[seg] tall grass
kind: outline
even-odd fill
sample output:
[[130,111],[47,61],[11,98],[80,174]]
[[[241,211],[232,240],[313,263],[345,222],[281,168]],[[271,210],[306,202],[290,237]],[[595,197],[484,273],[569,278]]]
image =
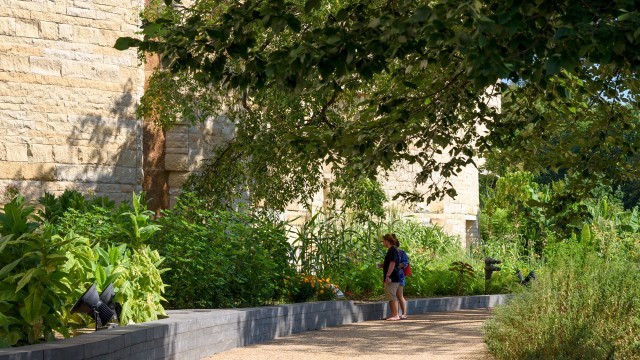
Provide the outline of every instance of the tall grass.
[[[401,242],[401,248],[408,253],[414,274],[406,280],[405,295],[415,297],[481,294],[485,292],[482,260],[485,255],[482,251],[468,252],[462,248],[460,239],[446,234],[441,228],[409,220],[403,220],[396,216],[390,216],[378,222],[351,222],[343,213],[320,214],[315,215],[293,230],[294,262],[301,272],[327,278],[358,298],[375,299],[382,294],[381,270],[375,265],[383,260],[385,250],[381,242],[381,236],[386,233],[395,233]],[[515,276],[511,273],[502,275],[496,274],[488,290],[492,293],[507,291],[509,283],[515,284]],[[461,279],[458,273],[450,270],[451,263],[460,261],[470,264],[474,270],[471,275]]]
[[585,254],[579,246],[566,245],[574,251],[574,256],[559,256],[547,265],[530,289],[512,299],[508,306],[497,308],[493,318],[486,323],[485,341],[497,359],[640,359],[640,265],[623,260],[607,261],[595,255]]

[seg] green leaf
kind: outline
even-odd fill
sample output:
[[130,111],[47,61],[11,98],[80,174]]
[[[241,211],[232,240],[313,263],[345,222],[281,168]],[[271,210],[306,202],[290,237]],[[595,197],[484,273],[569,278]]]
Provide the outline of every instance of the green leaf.
[[307,0],[304,7],[304,11],[308,14],[315,9],[319,8],[321,1],[319,0]]
[[340,36],[334,35],[335,36],[330,36],[330,37],[326,39],[326,43],[330,45],[333,45],[337,43],[341,40]]
[[102,287],[105,283],[107,276],[103,266],[102,267],[99,263],[96,268],[95,274],[96,283],[97,281],[98,285]]
[[10,242],[10,241],[13,236],[14,235],[9,234],[9,235],[4,236],[1,238],[0,239],[0,254]]
[[21,300],[19,296],[15,291],[11,290],[0,290],[0,301],[16,301]]
[[[165,26],[164,24],[160,23],[151,23],[143,27],[142,33],[148,36],[153,36],[158,34]],[[119,37],[118,42],[120,39],[124,39]]]
[[2,342],[9,346],[13,346],[14,345],[21,339],[22,335],[20,332],[16,331],[12,331],[2,335]]
[[14,261],[13,262],[6,265],[0,270],[0,278],[2,278],[6,276],[9,273],[20,263],[22,259],[18,259]]
[[33,323],[36,319],[40,318],[44,314],[41,314],[41,310],[43,303],[42,291],[39,287],[35,287],[29,294],[25,299],[24,306],[20,308],[20,313],[25,320],[29,323]]
[[301,30],[301,23],[296,17],[292,16],[287,16],[286,19],[286,21],[288,25],[295,33],[299,33]]
[[371,20],[368,25],[369,28],[374,28],[379,26],[381,21],[380,22],[380,18],[375,18]]
[[557,74],[561,69],[561,59],[559,54],[555,54],[547,60],[546,65],[546,72],[548,76],[551,76]]
[[580,237],[580,239],[581,243],[585,244],[589,244],[591,241],[591,233],[590,228],[588,224],[584,224]]
[[60,281],[56,280],[51,280],[51,283],[55,285],[58,289],[66,293],[72,293],[72,291],[67,285]]
[[27,285],[33,276],[39,269],[35,268],[30,268],[25,274],[18,283],[17,285],[16,292],[17,292]]
[[617,20],[622,22],[625,21],[635,15],[633,12],[625,12],[625,13],[617,17]]
[[103,264],[107,265],[114,262],[111,261],[110,254],[99,246],[96,246],[94,249],[98,254],[100,258],[100,260]]
[[336,13],[336,18],[338,21],[342,21],[346,19],[349,16],[350,10],[346,8],[342,8],[344,9],[339,10],[337,14]]

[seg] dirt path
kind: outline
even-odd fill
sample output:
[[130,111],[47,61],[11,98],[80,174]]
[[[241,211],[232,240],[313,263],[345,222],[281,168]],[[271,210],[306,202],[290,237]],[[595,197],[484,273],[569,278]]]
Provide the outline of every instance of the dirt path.
[[205,358],[209,360],[261,359],[276,360],[335,359],[389,359],[390,356],[403,359],[478,359],[493,360],[483,342],[482,333],[482,324],[492,314],[486,309],[453,312],[412,315],[409,320],[391,322],[383,321],[370,321],[297,334],[258,344],[234,349]]

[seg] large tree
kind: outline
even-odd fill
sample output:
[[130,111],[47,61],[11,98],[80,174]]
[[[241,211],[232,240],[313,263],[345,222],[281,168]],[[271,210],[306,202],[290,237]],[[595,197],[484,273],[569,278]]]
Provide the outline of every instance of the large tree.
[[[224,187],[232,191],[243,181],[255,197],[278,206],[319,189],[319,168],[328,162],[339,179],[357,178],[388,170],[402,161],[421,166],[415,182],[431,184],[427,199],[456,194],[447,181],[430,181],[435,173],[447,178],[474,161],[475,155],[498,150],[524,167],[562,168],[575,178],[576,197],[594,184],[590,179],[636,178],[638,143],[634,137],[640,91],[637,71],[640,64],[640,1],[520,1],[498,0],[476,1],[345,0],[269,1],[260,0],[232,1],[197,0],[187,8],[169,1],[157,17],[142,24],[143,39],[120,38],[116,48],[138,47],[140,51],[160,54],[163,66],[155,75],[156,98],[145,95],[142,110],[157,113],[167,126],[180,117],[193,120],[225,112],[239,124],[237,139],[210,165],[210,169],[236,169]],[[502,110],[486,106],[488,98],[502,93],[507,97]],[[542,150],[548,155],[549,164],[535,164],[527,160]],[[571,141],[550,134],[562,130]],[[406,193],[408,199],[419,199],[424,194]]]

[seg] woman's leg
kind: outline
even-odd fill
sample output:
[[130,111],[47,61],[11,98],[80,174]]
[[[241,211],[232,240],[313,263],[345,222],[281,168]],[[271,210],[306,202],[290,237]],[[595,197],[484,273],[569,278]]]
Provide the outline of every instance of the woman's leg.
[[406,307],[406,301],[403,295],[403,290],[404,286],[400,286],[399,285],[396,293],[398,300],[399,306],[401,310],[403,319],[404,317],[405,319],[407,314]]
[[385,296],[389,302],[390,312],[390,316],[385,320],[399,320],[398,311],[398,304],[397,291],[398,283],[385,283],[384,286],[385,292]]

